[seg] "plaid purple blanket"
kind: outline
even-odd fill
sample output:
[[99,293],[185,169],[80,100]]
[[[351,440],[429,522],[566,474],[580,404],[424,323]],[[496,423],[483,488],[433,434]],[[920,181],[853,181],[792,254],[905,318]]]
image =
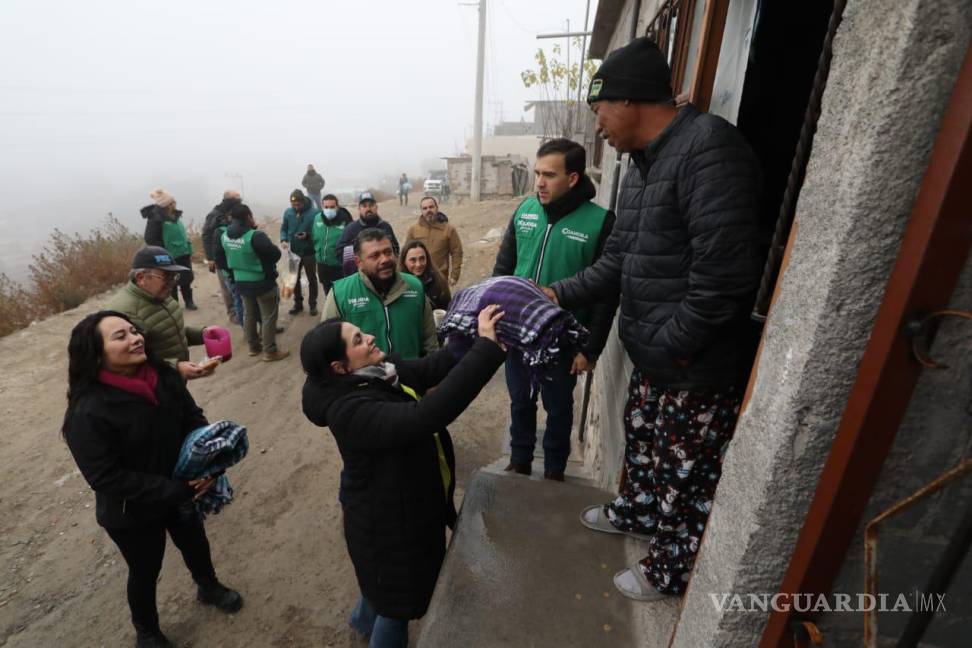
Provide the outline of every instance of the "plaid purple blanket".
[[[487,305],[499,304],[506,315],[497,323],[497,339],[514,351],[520,353],[527,365],[537,372],[550,365],[561,352],[574,350],[586,342],[588,332],[569,311],[564,310],[549,300],[536,285],[526,279],[510,276],[488,278],[456,293],[438,331],[442,335],[450,338],[449,346],[463,353],[477,335],[479,311]],[[458,348],[452,346],[459,342]]]

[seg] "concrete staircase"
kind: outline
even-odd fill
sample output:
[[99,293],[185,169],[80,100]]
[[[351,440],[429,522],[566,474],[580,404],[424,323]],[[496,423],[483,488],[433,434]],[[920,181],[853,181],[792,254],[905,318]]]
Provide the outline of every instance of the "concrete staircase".
[[631,646],[662,648],[668,645],[679,607],[678,599],[652,604],[637,603],[619,595],[613,584],[612,575],[645,554],[645,543],[624,536],[590,531],[579,524],[579,512],[587,505],[606,502],[614,495],[596,487],[577,462],[568,466],[566,482],[562,483],[503,472],[507,457],[476,472],[467,489],[460,517],[428,612],[415,645],[421,648],[472,647],[559,648],[565,646]]

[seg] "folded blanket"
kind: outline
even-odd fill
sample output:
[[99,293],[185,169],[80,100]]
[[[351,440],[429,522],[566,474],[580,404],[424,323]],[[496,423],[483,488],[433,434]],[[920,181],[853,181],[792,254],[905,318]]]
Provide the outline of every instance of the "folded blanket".
[[479,311],[491,304],[499,304],[505,315],[497,324],[497,338],[514,352],[520,353],[533,375],[537,375],[555,361],[559,353],[574,351],[586,342],[589,333],[570,312],[561,308],[548,299],[536,285],[526,279],[510,276],[488,278],[456,293],[437,332],[450,338],[450,349],[458,340],[460,349],[468,346],[477,335]]
[[194,430],[185,439],[172,478],[186,481],[218,475],[216,482],[210,490],[194,504],[201,520],[208,514],[216,514],[233,499],[233,490],[224,472],[229,467],[236,464],[246,456],[248,450],[247,429],[231,421],[223,420]]

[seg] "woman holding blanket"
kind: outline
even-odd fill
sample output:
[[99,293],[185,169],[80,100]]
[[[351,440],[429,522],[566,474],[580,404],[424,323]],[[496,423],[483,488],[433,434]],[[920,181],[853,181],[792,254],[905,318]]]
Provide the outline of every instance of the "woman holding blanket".
[[445,552],[445,527],[454,523],[457,514],[452,499],[455,484],[453,447],[446,426],[457,418],[474,399],[505,359],[505,351],[496,341],[495,325],[504,314],[495,305],[484,308],[478,316],[478,339],[458,363],[448,347],[423,358],[409,361],[386,362],[384,353],[374,345],[374,338],[351,324],[334,319],[324,321],[303,338],[300,357],[307,376],[303,391],[303,411],[314,424],[330,427],[344,462],[340,491],[346,541],[362,595],[350,618],[351,627],[370,638],[370,648],[406,647],[408,620],[419,618],[426,612]]
[[172,647],[160,630],[156,601],[156,582],[162,565],[166,531],[178,548],[198,587],[198,600],[226,612],[235,612],[243,605],[240,595],[217,581],[205,531],[192,503],[212,488],[214,478],[184,482],[171,479],[185,436],[208,423],[177,372],[167,364],[152,357],[143,335],[124,313],[103,310],[86,317],[74,327],[69,344],[68,404],[61,430],[79,468],[96,495],[96,519],[119,548],[129,568],[127,594],[138,647]]

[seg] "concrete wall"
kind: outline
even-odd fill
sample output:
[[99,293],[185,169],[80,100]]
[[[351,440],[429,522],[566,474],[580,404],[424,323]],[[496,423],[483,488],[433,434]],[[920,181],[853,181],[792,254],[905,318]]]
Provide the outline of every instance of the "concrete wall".
[[[836,41],[834,60],[806,179],[797,208],[797,232],[789,266],[782,279],[782,289],[766,327],[752,398],[742,415],[727,456],[715,504],[673,645],[677,647],[749,647],[756,645],[768,615],[763,613],[717,612],[708,593],[776,592],[837,426],[922,177],[945,106],[969,42],[972,8],[963,0],[849,0]],[[943,446],[962,443],[951,430],[928,427],[925,432],[936,449],[923,471],[948,458]],[[939,409],[943,394],[923,392],[929,401],[920,407]]]

